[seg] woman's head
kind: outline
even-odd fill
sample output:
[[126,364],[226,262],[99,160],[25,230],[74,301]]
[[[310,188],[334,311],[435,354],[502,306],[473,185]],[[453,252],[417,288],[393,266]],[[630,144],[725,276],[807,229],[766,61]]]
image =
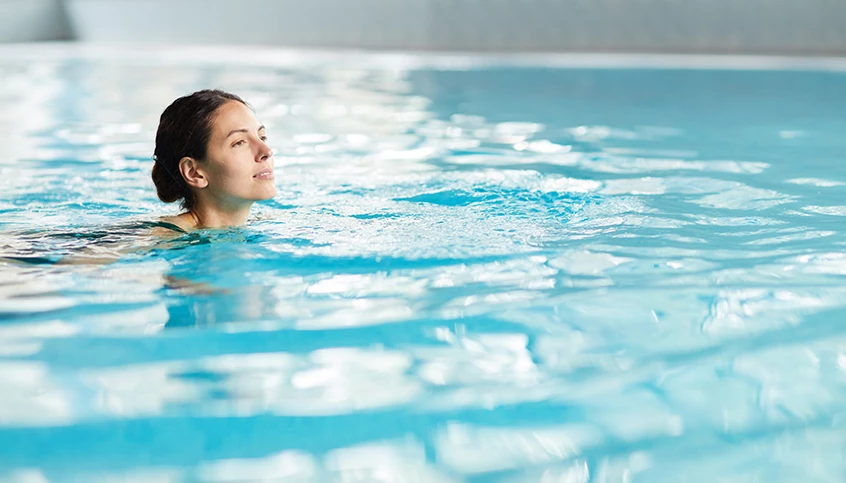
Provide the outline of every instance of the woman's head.
[[181,201],[183,208],[192,212],[202,200],[219,208],[234,208],[274,196],[276,191],[273,181],[273,153],[265,143],[264,127],[260,125],[251,109],[238,96],[219,90],[202,90],[176,100],[162,112],[157,132],[152,176],[159,198],[165,202]]

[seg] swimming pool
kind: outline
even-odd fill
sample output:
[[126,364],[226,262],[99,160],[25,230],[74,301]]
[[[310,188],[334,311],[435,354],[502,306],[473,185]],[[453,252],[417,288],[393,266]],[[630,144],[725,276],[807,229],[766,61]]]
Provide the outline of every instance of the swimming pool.
[[[0,481],[587,482],[841,481],[846,471],[846,341],[845,230],[846,72],[841,61],[627,57],[439,57],[213,49],[169,51],[56,46],[5,47],[0,58],[0,254],[27,262],[0,262]],[[279,196],[255,208],[255,220],[245,228],[194,234],[163,244],[138,236],[133,227],[175,210],[158,202],[149,178],[153,135],[161,109],[180,94],[211,86],[238,93],[254,106],[277,153]],[[137,247],[112,264],[52,264],[68,253],[106,254],[127,241]]]

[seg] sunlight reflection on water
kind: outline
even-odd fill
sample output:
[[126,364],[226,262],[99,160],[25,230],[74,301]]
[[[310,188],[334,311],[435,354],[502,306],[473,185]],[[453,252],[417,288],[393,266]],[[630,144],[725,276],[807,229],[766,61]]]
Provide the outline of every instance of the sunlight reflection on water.
[[[70,56],[28,62],[0,61],[0,257],[0,375],[0,481],[11,481],[495,481],[840,481],[843,471],[846,339],[840,323],[844,308],[843,195],[846,173],[842,172],[844,75],[836,72],[484,67],[442,69],[337,59],[296,65],[157,62],[144,57]],[[253,223],[243,228],[151,241],[138,227],[176,208],[160,205],[149,180],[151,144],[160,110],[178,95],[212,85],[244,95],[268,129],[280,169],[278,197],[256,207]],[[67,254],[93,261],[118,254],[111,263],[53,264]]]

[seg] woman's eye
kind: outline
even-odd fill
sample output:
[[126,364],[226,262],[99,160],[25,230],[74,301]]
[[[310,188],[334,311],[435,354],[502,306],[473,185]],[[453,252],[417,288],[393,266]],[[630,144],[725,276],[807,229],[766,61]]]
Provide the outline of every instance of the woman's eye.
[[231,146],[236,147],[242,145],[246,141],[240,140],[236,142]]
[[268,138],[266,137],[268,136],[261,136],[260,139],[264,142],[266,142]]

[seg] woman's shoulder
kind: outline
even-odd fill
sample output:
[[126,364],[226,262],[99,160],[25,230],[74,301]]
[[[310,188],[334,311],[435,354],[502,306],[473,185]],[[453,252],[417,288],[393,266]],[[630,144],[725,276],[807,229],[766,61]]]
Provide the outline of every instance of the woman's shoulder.
[[183,234],[193,230],[193,222],[182,215],[173,216],[163,217],[156,221],[151,223],[152,233],[158,236],[168,236],[176,233]]

